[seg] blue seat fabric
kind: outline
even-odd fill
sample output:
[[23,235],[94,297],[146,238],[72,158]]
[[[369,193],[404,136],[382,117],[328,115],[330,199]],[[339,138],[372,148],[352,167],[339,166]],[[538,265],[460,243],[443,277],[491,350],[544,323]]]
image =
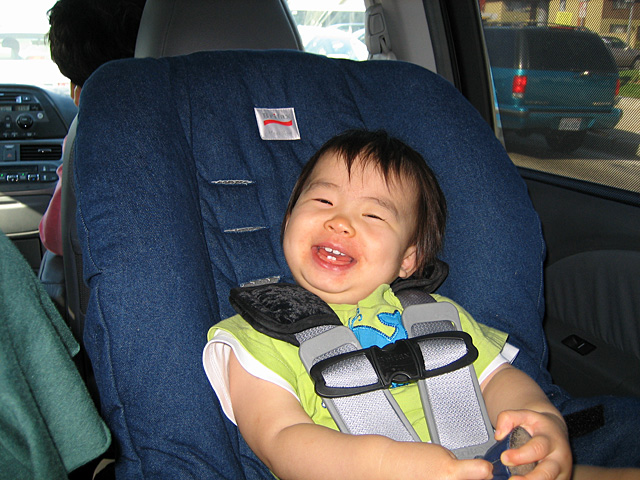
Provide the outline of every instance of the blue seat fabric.
[[[449,83],[429,71],[402,62],[351,62],[291,51],[223,51],[160,59],[129,59],[102,66],[85,85],[79,115],[75,173],[77,186],[79,235],[83,246],[85,277],[91,291],[84,336],[100,391],[103,413],[119,447],[118,474],[126,478],[272,478],[223,415],[201,366],[201,354],[210,325],[234,313],[227,300],[231,287],[271,276],[292,282],[280,246],[280,224],[291,189],[304,162],[330,137],[349,128],[385,129],[420,151],[437,174],[449,204],[449,220],[443,259],[451,265],[451,273],[439,292],[458,301],[479,321],[511,333],[510,341],[521,350],[515,364],[541,383],[551,396],[562,394],[551,382],[545,368],[547,352],[541,324],[543,309],[542,265],[544,249],[539,220],[531,205],[523,181],[487,124]],[[294,107],[302,139],[266,141],[260,138],[253,109]]]

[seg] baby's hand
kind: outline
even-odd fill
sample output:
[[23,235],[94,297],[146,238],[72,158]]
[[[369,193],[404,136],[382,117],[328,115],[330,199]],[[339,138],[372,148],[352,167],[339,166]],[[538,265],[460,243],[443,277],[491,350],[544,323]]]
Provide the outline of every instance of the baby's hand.
[[572,461],[566,426],[561,418],[551,413],[540,413],[529,410],[503,411],[498,417],[495,436],[497,440],[502,440],[514,427],[521,426],[531,434],[532,439],[520,448],[507,450],[501,455],[501,462],[508,467],[538,462],[534,470],[523,476],[514,476],[513,479],[542,480],[554,479],[563,480],[571,479]]

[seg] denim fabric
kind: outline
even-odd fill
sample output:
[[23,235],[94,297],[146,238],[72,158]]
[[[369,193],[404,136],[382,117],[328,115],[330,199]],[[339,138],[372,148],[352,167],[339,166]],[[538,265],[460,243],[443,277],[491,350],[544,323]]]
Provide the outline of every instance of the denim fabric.
[[[457,300],[479,321],[510,333],[510,341],[521,349],[515,364],[536,379],[554,399],[568,402],[562,391],[552,386],[546,368],[547,351],[541,324],[543,310],[542,265],[544,249],[539,220],[531,204],[523,181],[487,124],[448,82],[417,66],[399,62],[349,62],[296,52],[225,51],[162,59],[128,59],[101,67],[83,88],[76,145],[76,171],[79,226],[91,299],[86,319],[85,342],[95,370],[104,414],[121,452],[117,472],[125,478],[271,478],[224,416],[202,370],[201,355],[208,327],[233,313],[227,299],[231,287],[271,276],[292,282],[280,247],[279,232],[288,197],[303,163],[330,137],[349,128],[385,129],[421,152],[438,177],[448,201],[450,214],[443,258],[451,266],[451,274],[438,292]],[[302,139],[293,141],[265,141],[260,139],[253,109],[294,107]]]
[[586,398],[571,398],[564,401],[558,408],[566,415],[576,412],[584,412],[593,407],[598,406],[603,406],[604,425],[597,429],[593,429],[593,423],[588,421],[578,427],[588,430],[584,433],[572,436],[571,445],[575,463],[589,465],[616,467],[635,467],[640,468],[640,441],[638,433],[640,429],[640,399],[628,397],[599,396]]

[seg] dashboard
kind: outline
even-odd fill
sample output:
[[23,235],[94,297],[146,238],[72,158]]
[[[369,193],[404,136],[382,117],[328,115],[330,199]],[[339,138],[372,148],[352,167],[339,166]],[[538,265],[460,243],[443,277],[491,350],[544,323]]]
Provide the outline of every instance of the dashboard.
[[77,108],[70,97],[52,93],[38,87],[26,85],[0,85],[0,229],[11,238],[34,268],[39,265],[41,253],[38,231],[39,221],[47,207],[58,179],[56,169],[62,162],[63,143],[69,127],[77,112]]

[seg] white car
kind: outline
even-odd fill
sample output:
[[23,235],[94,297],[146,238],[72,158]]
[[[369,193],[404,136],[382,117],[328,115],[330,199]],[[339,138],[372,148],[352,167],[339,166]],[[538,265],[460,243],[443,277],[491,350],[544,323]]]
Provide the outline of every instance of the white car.
[[362,61],[368,59],[368,53],[366,45],[357,38],[356,34],[349,33],[338,28],[330,27],[300,26],[298,28],[306,51],[334,58],[343,58]]

